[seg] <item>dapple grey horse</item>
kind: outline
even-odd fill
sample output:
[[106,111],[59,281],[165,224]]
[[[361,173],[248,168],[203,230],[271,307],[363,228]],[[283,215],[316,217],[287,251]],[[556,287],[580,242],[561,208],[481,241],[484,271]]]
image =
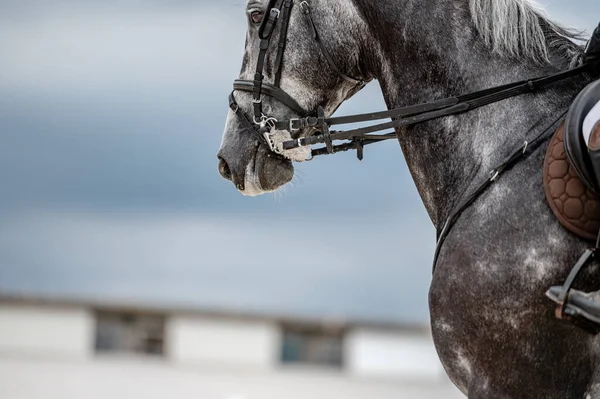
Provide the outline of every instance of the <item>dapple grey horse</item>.
[[[546,202],[542,182],[542,165],[547,143],[505,173],[461,215],[442,246],[432,280],[429,296],[432,333],[438,354],[451,380],[468,398],[600,398],[600,340],[582,330],[554,318],[554,305],[543,295],[548,287],[561,283],[587,244],[559,226]],[[352,77],[379,82],[388,108],[396,108],[466,93],[564,70],[576,64],[583,50],[571,40],[576,36],[548,19],[531,0],[308,0],[323,44],[340,71]],[[587,82],[584,76],[557,84],[539,93],[519,96],[467,113],[396,130],[397,137],[423,202],[434,225],[439,228],[463,194],[473,189],[516,145],[537,134],[568,109],[570,102]],[[334,72],[314,40],[297,2],[292,9],[281,75],[281,88],[295,99],[304,110],[315,111],[321,105],[329,116],[356,88]],[[236,113],[229,112],[219,153],[219,171],[246,196],[272,192],[293,179],[293,162],[307,156],[305,147],[276,154],[249,133]],[[259,49],[258,26],[268,0],[250,0],[247,5],[248,27],[240,79],[253,80]],[[292,110],[271,97],[264,96],[263,111],[281,118],[297,117]],[[238,91],[235,98],[246,115],[252,115],[252,94]],[[276,51],[269,51],[265,67],[266,82],[273,82]],[[597,268],[592,266],[586,276],[587,290],[598,289]],[[280,141],[290,137],[288,132],[271,132]]]

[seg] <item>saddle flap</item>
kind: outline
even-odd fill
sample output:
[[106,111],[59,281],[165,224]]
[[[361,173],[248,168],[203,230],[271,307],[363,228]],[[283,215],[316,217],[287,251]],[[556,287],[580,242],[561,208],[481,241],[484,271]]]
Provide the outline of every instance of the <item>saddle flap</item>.
[[567,157],[564,144],[565,130],[565,123],[562,123],[548,145],[544,163],[543,178],[545,195],[550,207],[560,223],[568,230],[578,236],[591,241],[596,239],[600,225],[600,196],[584,183]]
[[588,187],[598,193],[600,192],[594,170],[582,132],[585,118],[593,107],[600,101],[600,79],[587,86],[575,99],[570,108],[566,118],[564,136],[564,149],[570,163],[575,170],[578,176],[584,183]]

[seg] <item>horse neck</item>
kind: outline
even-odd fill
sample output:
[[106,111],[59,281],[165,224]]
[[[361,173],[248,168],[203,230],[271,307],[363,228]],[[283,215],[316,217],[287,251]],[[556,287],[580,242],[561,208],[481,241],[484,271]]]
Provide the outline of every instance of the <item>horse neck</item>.
[[[417,1],[408,0],[400,6],[398,2],[383,2],[381,7],[371,5],[365,0],[355,0],[361,10],[371,29],[372,39],[379,44],[371,54],[374,73],[380,84],[388,108],[395,108],[476,91],[507,83],[554,72],[559,69],[526,60],[517,61],[493,54],[478,36],[471,19],[467,1]],[[493,167],[520,143],[533,134],[532,127],[541,121],[554,119],[565,105],[565,85],[536,95],[535,100],[530,96],[523,96],[498,103],[455,117],[448,117],[397,131],[399,141],[417,188],[431,219],[437,228],[443,223],[469,186],[486,178]],[[550,54],[551,59],[565,59],[556,54]],[[561,69],[565,68],[565,62],[561,62]]]

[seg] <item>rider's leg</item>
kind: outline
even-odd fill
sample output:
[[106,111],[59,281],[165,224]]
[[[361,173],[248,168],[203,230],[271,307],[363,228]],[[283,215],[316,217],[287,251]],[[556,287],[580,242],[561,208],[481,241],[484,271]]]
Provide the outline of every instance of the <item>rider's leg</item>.
[[[597,182],[600,182],[600,102],[598,102],[590,111],[585,118],[582,127],[582,134],[585,142],[588,148],[589,155],[593,166]],[[599,183],[598,187],[600,187]]]

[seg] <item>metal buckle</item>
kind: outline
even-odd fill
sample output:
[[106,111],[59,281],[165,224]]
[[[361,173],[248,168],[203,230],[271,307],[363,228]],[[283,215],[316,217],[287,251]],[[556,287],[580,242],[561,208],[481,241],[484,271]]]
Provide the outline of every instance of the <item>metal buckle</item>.
[[490,172],[490,176],[491,174],[490,182],[494,182],[498,177],[500,173],[498,170],[493,170]]
[[[260,120],[256,115],[256,112],[255,114],[253,117],[253,121],[256,125],[260,125],[266,118],[266,117],[264,114],[260,116]],[[262,103],[262,99],[257,99],[259,100],[253,99],[252,102],[254,104],[260,104]],[[259,108],[262,109],[262,107]],[[254,110],[256,111],[256,109]]]
[[303,1],[300,3],[300,7],[304,12],[304,7],[305,5],[308,10],[310,7],[307,1]]
[[275,19],[278,19],[280,15],[280,10],[275,8],[272,8],[270,11],[270,13],[276,12],[277,13],[277,17],[276,15]]
[[294,124],[295,121],[300,121],[300,119],[298,118],[291,118],[289,122],[289,130],[292,132],[300,130],[300,128],[294,128],[293,124]]
[[272,129],[273,129],[277,126],[275,125],[278,121],[276,118],[272,117],[268,117],[264,115],[263,115],[261,123],[261,125],[265,127],[268,126]]

